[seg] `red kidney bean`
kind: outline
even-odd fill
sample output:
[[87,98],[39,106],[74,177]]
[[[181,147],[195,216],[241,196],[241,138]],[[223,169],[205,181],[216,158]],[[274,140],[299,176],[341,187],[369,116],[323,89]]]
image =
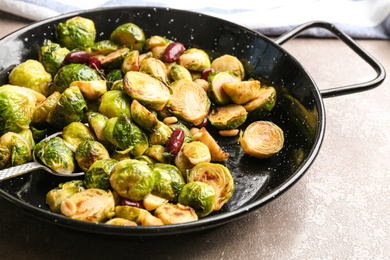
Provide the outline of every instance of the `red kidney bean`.
[[169,141],[168,142],[166,146],[167,151],[171,153],[172,153],[173,156],[176,156],[178,152],[179,152],[182,145],[183,144],[185,135],[184,130],[183,130],[179,128],[177,129],[175,129],[172,133]]
[[91,57],[88,62],[88,66],[93,69],[97,70],[101,70],[102,68],[101,62],[98,58],[94,57]]
[[173,42],[172,44],[171,42],[165,50],[163,56],[163,60],[166,62],[175,62],[185,50],[185,48],[183,44],[178,42]]
[[202,122],[203,123],[201,123],[198,125],[197,126],[198,128],[205,127],[206,126],[208,122],[208,118],[211,112],[211,111],[210,109],[207,115]]
[[63,62],[64,65],[73,63],[77,63],[84,64],[88,63],[90,58],[90,54],[88,52],[84,51],[74,51],[67,54]]
[[143,203],[138,201],[136,201],[138,202],[134,201],[128,199],[122,198],[121,200],[121,204],[123,205],[135,207],[139,208],[144,209]]
[[208,79],[210,72],[215,72],[215,69],[213,68],[207,68],[209,69],[204,69],[202,72],[201,78],[207,81],[208,81]]

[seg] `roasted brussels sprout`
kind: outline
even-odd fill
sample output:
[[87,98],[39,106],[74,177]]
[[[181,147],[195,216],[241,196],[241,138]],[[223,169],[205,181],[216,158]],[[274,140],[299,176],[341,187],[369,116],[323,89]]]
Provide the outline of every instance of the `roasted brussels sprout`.
[[139,226],[133,221],[122,218],[120,218],[116,217],[111,219],[104,223],[109,225],[126,226]]
[[211,72],[209,75],[209,85],[208,94],[212,102],[219,106],[228,104],[232,102],[230,98],[224,91],[222,86],[224,83],[235,82],[240,82],[240,78],[236,76],[233,72],[227,71],[223,71],[225,72]]
[[226,54],[215,59],[213,61],[211,64],[211,68],[214,68],[217,72],[230,71],[237,75],[241,80],[243,80],[245,76],[245,72],[244,67],[240,60],[236,57],[231,55]]
[[122,64],[126,56],[130,53],[130,49],[126,47],[123,47],[119,49],[112,52],[103,58],[101,63],[104,68],[113,69],[121,69]]
[[144,199],[147,195],[151,193],[154,187],[155,183],[155,174],[147,164],[138,161],[133,159],[119,161],[112,170],[110,178],[110,183],[112,188],[117,191],[119,195],[125,198],[135,201],[140,201]]
[[178,199],[178,203],[193,208],[198,216],[200,218],[204,217],[208,215],[213,211],[216,195],[214,188],[209,184],[202,182],[196,181],[194,182],[190,182],[185,185],[180,192]]
[[102,96],[101,101],[99,108],[99,112],[109,118],[116,117],[123,113],[129,115],[130,117],[131,113],[131,101],[130,97],[121,91],[119,90],[109,90]]
[[110,40],[122,46],[123,45],[130,46],[134,49],[140,51],[142,51],[145,43],[145,36],[143,31],[140,27],[135,24],[131,23],[126,23],[119,26],[112,32],[110,36]]
[[85,100],[81,92],[77,86],[73,86],[66,89],[61,95],[55,107],[49,111],[46,120],[49,124],[57,128],[62,128],[73,122],[77,122],[83,119],[87,112],[87,105]]
[[189,173],[189,177],[188,182],[200,181],[206,183],[210,185],[214,188],[215,192],[215,200],[213,208],[214,211],[220,210],[221,208],[231,197],[235,188],[233,178],[228,168],[222,164],[214,163],[201,163],[194,166]]
[[111,90],[118,90],[122,91],[124,90],[123,85],[123,80],[118,80],[114,82],[111,85],[110,91]]
[[254,120],[258,120],[262,118],[272,111],[276,104],[276,97],[277,99],[276,91],[274,87],[264,87],[259,90],[258,93],[255,98],[251,100],[243,105],[244,107],[248,112],[248,116]]
[[79,88],[85,99],[92,100],[96,100],[100,98],[101,96],[107,92],[107,86],[106,81],[102,80],[95,80],[91,81],[74,81],[68,86],[76,86]]
[[210,67],[210,59],[207,53],[203,50],[195,48],[191,48],[186,50],[185,50],[183,54],[179,57],[178,62],[178,64],[190,70],[197,71],[202,71],[205,69]]
[[119,80],[123,80],[124,74],[121,69],[115,69],[113,70],[112,70],[105,76],[107,82],[112,88],[112,84],[115,82]]
[[206,128],[202,127],[193,137],[193,141],[199,141],[205,144],[209,149],[211,157],[211,161],[227,161],[230,155],[222,150],[221,148],[216,141],[212,136],[206,129]]
[[58,70],[64,65],[62,64],[66,56],[70,51],[66,48],[62,48],[58,43],[51,42],[50,40],[46,40],[41,48],[41,50],[39,56],[39,60],[42,64],[47,72],[51,74],[51,75],[53,79]]
[[273,123],[268,121],[257,121],[252,123],[245,129],[243,133],[241,131],[238,141],[239,141],[244,152],[252,156],[259,158],[268,158],[277,153],[283,148],[284,140],[284,136],[283,131],[280,127]]
[[35,142],[33,134],[34,133],[30,130],[32,129],[26,129],[22,130],[22,131],[18,133],[20,135],[26,139],[30,145],[31,151],[34,150],[35,146]]
[[73,122],[63,128],[62,137],[65,142],[66,145],[74,152],[76,152],[77,148],[81,142],[88,140],[93,140],[95,141],[97,139],[93,132],[89,127],[84,124],[80,122]]
[[142,72],[148,74],[153,77],[163,82],[167,83],[167,69],[165,65],[161,60],[154,58],[146,58],[148,59],[143,59],[140,63],[139,72]]
[[148,108],[154,110],[161,110],[167,103],[170,97],[170,93],[168,87],[158,80],[147,74],[141,72],[131,71],[126,73],[123,83],[124,85],[124,91],[132,98],[138,100],[142,104]]
[[136,100],[133,100],[131,106],[131,115],[134,122],[144,130],[148,132],[153,132],[159,124],[159,121],[155,115],[155,114],[150,111]]
[[28,88],[36,91],[46,96],[49,92],[49,87],[52,81],[52,77],[50,73],[46,72],[45,68],[39,61],[30,59],[18,65],[10,72],[9,76],[9,80],[10,84],[14,85]]
[[188,206],[186,206],[179,204],[174,205],[174,204],[167,203],[160,206],[156,209],[154,214],[160,219],[161,219],[164,224],[174,224],[185,223],[195,221],[199,220],[198,219],[198,217],[194,209]]
[[176,202],[179,194],[181,190],[185,184],[185,181],[180,171],[176,166],[168,164],[156,163],[150,166],[153,171],[154,171],[155,175],[155,184],[151,194],[153,194],[166,199],[173,202]]
[[138,225],[147,226],[163,225],[162,221],[152,215],[151,214],[151,213],[144,209],[141,209],[136,207],[124,205],[125,206],[119,206],[115,207],[115,212],[116,216],[125,219],[132,221],[138,224]]
[[94,188],[92,189],[87,189],[83,191],[76,193],[70,197],[64,200],[61,204],[61,213],[64,215],[73,219],[97,223],[102,222],[114,216],[115,203],[112,192]]
[[65,91],[73,81],[97,81],[102,79],[97,72],[97,71],[91,68],[84,64],[75,63],[71,63],[62,67],[57,73],[54,78],[51,87],[51,92],[58,91],[61,93]]
[[118,161],[114,159],[108,158],[109,159],[97,160],[89,167],[88,171],[86,171],[84,181],[84,185],[88,188],[97,188],[105,190],[107,190],[111,187],[109,177],[110,179],[110,173],[113,168]]
[[144,154],[153,159],[161,163],[169,163],[171,160],[171,154],[165,152],[165,147],[161,145],[151,145],[144,153]]
[[97,141],[86,140],[79,144],[79,146],[78,146],[75,154],[75,158],[77,162],[80,167],[84,172],[88,171],[90,167],[95,161],[108,159],[111,157],[110,156],[107,150],[104,145]]
[[224,130],[234,129],[241,125],[246,121],[247,117],[247,112],[245,108],[241,105],[235,104],[230,104],[223,106],[217,107],[211,111],[211,112],[208,118],[210,123],[215,127],[219,129]]
[[84,190],[85,190],[85,188],[82,180],[74,180],[59,184],[59,186],[49,191],[46,196],[46,203],[50,208],[50,210],[56,213],[60,213],[60,211],[61,203],[68,198],[75,194]]
[[191,163],[187,157],[183,154],[182,150],[180,150],[174,159],[174,163],[177,168],[181,171],[182,175],[186,182],[188,181],[188,175],[189,171],[193,166],[194,168],[194,164]]
[[66,146],[66,145],[62,138],[58,137],[54,137],[48,140],[44,140],[38,143],[35,148],[35,154],[36,158],[40,160],[47,166],[53,170],[60,173],[65,173],[72,174],[75,168],[75,163],[74,154],[70,148]]
[[91,46],[92,56],[103,55],[107,55],[116,50],[120,48],[120,45],[117,44],[109,40],[103,40],[93,44],[92,48]]
[[182,79],[186,79],[192,81],[192,77],[189,71],[185,67],[178,64],[174,64],[169,71],[169,77],[173,80],[171,81],[176,81]]
[[29,143],[26,138],[19,134],[11,132],[8,132],[0,137],[0,170],[5,168],[23,164],[31,160],[31,147]]
[[56,106],[60,98],[61,94],[57,91],[55,91],[44,100],[36,104],[33,114],[32,118],[31,123],[36,124],[44,124],[46,121],[47,116],[50,111]]
[[63,47],[65,47],[70,50],[76,49],[85,49],[89,47],[93,46],[96,36],[95,25],[93,21],[89,19],[77,16],[67,20],[65,23],[59,23],[56,31],[55,32],[55,36],[59,44]]
[[143,199],[142,203],[147,211],[152,211],[156,209],[160,206],[169,202],[167,199],[151,194],[149,194]]
[[199,141],[193,141],[189,143],[184,143],[181,149],[181,150],[185,157],[187,157],[190,162],[194,165],[204,162],[210,162],[211,160],[211,155],[209,150],[207,146],[203,143]]
[[156,35],[155,35],[153,36],[152,36],[145,41],[145,51],[148,51],[156,47],[167,46],[173,41],[167,39],[164,37]]
[[123,73],[127,73],[129,71],[139,71],[140,63],[140,58],[139,51],[137,50],[132,50],[125,58],[121,66],[121,70]]
[[199,125],[205,118],[208,115],[211,104],[206,92],[198,85],[191,81],[183,79],[178,81],[173,82],[170,86],[173,93],[172,94],[168,106],[171,112],[184,120],[192,123],[195,125]]
[[0,136],[8,132],[14,132],[16,133],[29,128],[35,107],[36,98],[21,87],[10,85],[5,85],[0,88]]
[[93,131],[98,141],[107,146],[109,143],[109,141],[105,138],[103,130],[106,123],[108,119],[106,116],[97,112],[89,112],[88,114],[87,112],[87,117],[88,123],[90,127]]
[[158,120],[158,124],[148,136],[149,144],[152,145],[165,145],[169,140],[170,136],[172,133],[172,131],[170,127],[163,123],[159,121]]
[[256,98],[261,86],[259,81],[255,80],[251,80],[253,81],[230,82],[223,83],[222,86],[223,90],[230,98],[235,104],[243,104],[255,98]]
[[149,146],[148,138],[146,134],[135,124],[131,122],[130,118],[125,114],[120,115],[122,116],[111,118],[107,121],[105,126],[103,130],[104,135],[109,142],[115,145],[122,150],[123,153],[129,152],[136,157],[141,156]]

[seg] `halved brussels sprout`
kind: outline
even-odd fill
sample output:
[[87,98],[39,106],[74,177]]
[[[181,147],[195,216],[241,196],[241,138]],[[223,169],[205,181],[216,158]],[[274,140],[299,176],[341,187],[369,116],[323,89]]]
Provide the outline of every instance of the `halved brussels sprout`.
[[155,217],[149,212],[147,210],[135,207],[125,205],[123,206],[117,206],[115,209],[116,216],[122,218],[132,221],[140,225],[144,226],[148,226],[163,225],[162,221],[159,219]]
[[93,46],[96,36],[95,25],[93,21],[89,19],[77,16],[67,20],[65,23],[59,23],[56,32],[55,30],[55,35],[58,42],[62,47],[65,47],[70,50],[76,49],[85,49],[89,47]]
[[149,133],[148,138],[150,145],[165,145],[169,140],[172,133],[172,132],[171,128],[162,122],[160,121],[158,121],[158,123],[151,133]]
[[59,186],[49,191],[46,196],[46,202],[49,206],[51,211],[56,213],[60,213],[60,211],[61,203],[68,198],[75,194],[84,190],[85,190],[85,188],[82,180],[72,180],[67,182],[59,184]]
[[109,118],[116,117],[124,113],[125,114],[130,116],[131,114],[131,105],[132,101],[128,95],[119,90],[108,90],[102,97],[98,112],[102,114]]
[[136,124],[146,131],[151,132],[155,131],[154,130],[158,125],[159,121],[155,115],[145,107],[136,100],[133,100],[131,106],[131,115]]
[[140,63],[139,51],[137,50],[132,50],[125,58],[121,66],[121,70],[123,73],[127,73],[129,71],[139,71]]
[[93,188],[94,189],[87,189],[83,191],[76,193],[70,197],[64,200],[61,204],[61,213],[64,215],[73,219],[97,223],[102,222],[114,216],[115,202],[111,191],[107,191]]
[[209,90],[209,82],[205,80],[200,78],[201,79],[195,79],[194,82],[195,83],[202,87],[207,93]]
[[120,48],[120,45],[117,44],[112,41],[108,40],[104,40],[97,42],[91,47],[91,52],[92,50],[91,56],[102,55],[107,55],[116,50]]
[[193,141],[199,141],[205,144],[209,149],[211,157],[211,161],[227,161],[230,155],[222,150],[221,148],[216,141],[212,136],[206,129],[206,128],[202,127],[193,137]]
[[58,101],[59,101],[61,95],[59,91],[55,91],[44,100],[36,104],[36,107],[33,113],[32,119],[31,122],[34,123],[42,124],[46,122],[46,119],[49,112],[56,106]]
[[191,81],[183,79],[178,81],[173,82],[170,86],[173,93],[172,94],[168,106],[171,112],[184,120],[192,123],[195,125],[199,125],[205,118],[208,114],[210,107],[211,103],[208,97],[206,92],[198,85]]
[[125,198],[135,201],[140,201],[144,199],[147,195],[151,193],[155,184],[155,175],[154,173],[147,164],[131,159],[119,161],[112,170],[110,178],[110,183],[112,188],[117,191],[119,195]]
[[116,146],[121,149],[123,153],[129,152],[136,157],[141,156],[149,146],[148,139],[147,135],[135,124],[131,122],[130,118],[127,115],[123,114],[118,117],[111,118],[107,121],[105,126],[103,130],[105,138]]
[[272,111],[276,104],[277,94],[276,96],[276,91],[274,87],[264,87],[259,90],[257,96],[242,106],[248,111],[248,116],[254,119],[260,119],[266,115],[271,111]]
[[49,111],[46,120],[49,124],[57,128],[62,128],[71,123],[81,121],[87,113],[87,105],[85,100],[81,92],[77,86],[73,86],[66,89],[61,95],[55,107]]
[[195,48],[192,48],[185,50],[183,54],[179,57],[178,62],[178,64],[190,70],[196,71],[200,71],[200,72],[207,68],[210,68],[210,59],[208,55],[204,50]]
[[189,182],[199,181],[206,183],[210,185],[214,188],[215,192],[215,200],[213,208],[214,211],[220,210],[221,208],[231,197],[235,188],[234,181],[232,176],[228,168],[222,164],[214,163],[201,163],[194,166],[191,170],[189,174]]
[[252,81],[230,82],[223,83],[222,86],[223,90],[230,98],[235,104],[243,104],[255,98],[257,95],[259,91],[261,86],[259,81],[257,80],[252,80]]
[[30,59],[18,65],[10,72],[9,76],[9,80],[10,84],[14,85],[28,88],[38,92],[46,96],[49,94],[49,87],[52,81],[52,77],[50,73],[46,72],[45,68],[39,61]]
[[76,81],[72,82],[69,86],[76,86],[79,88],[85,99],[94,100],[98,100],[101,96],[107,92],[107,85],[105,80],[94,80],[92,81]]
[[192,81],[192,77],[189,71],[185,67],[178,64],[174,64],[169,71],[169,77],[173,80],[171,81],[176,81],[181,79],[185,79],[190,80]]
[[142,104],[148,108],[155,110],[161,110],[165,106],[168,101],[170,97],[170,93],[168,87],[163,83],[155,78],[147,74],[141,72],[131,71],[127,72],[124,78],[124,91],[132,98],[138,100]]
[[122,218],[114,217],[116,218],[113,218],[105,222],[105,224],[111,225],[124,226],[139,226],[133,221]]
[[0,137],[0,170],[5,168],[23,164],[31,160],[31,147],[27,139],[21,135],[13,132],[8,132]]
[[112,32],[110,36],[110,40],[120,45],[132,46],[133,49],[140,51],[142,51],[145,43],[145,36],[143,30],[138,26],[132,23],[126,23],[119,26]]
[[110,156],[107,150],[104,145],[97,141],[87,140],[82,142],[81,142],[77,148],[75,155],[75,158],[77,162],[81,169],[85,172],[87,172],[91,166],[95,161],[108,159],[111,157]]
[[151,194],[149,194],[144,198],[142,202],[146,210],[151,211],[155,210],[156,209],[160,206],[164,204],[168,203],[168,200],[164,198]]
[[209,162],[211,161],[211,157],[210,152],[207,146],[203,143],[199,141],[193,141],[189,143],[184,143],[181,149],[181,150],[185,157],[187,157],[190,162],[194,165],[204,162]]
[[101,80],[101,78],[97,72],[97,71],[91,68],[84,64],[75,63],[71,63],[62,67],[55,76],[53,80],[53,84],[51,86],[51,92],[58,91],[61,93],[66,90],[73,81],[92,81]]
[[185,185],[180,192],[178,199],[178,203],[193,208],[198,216],[200,218],[204,217],[208,215],[213,211],[216,195],[214,188],[209,184],[202,182],[196,181],[194,182],[190,182]]
[[190,131],[182,122],[178,121],[178,122],[172,124],[168,124],[169,128],[171,128],[172,132],[177,129],[181,129],[183,130],[185,135],[183,143],[188,143],[192,141],[192,135]]
[[151,194],[153,194],[166,199],[170,201],[176,202],[179,194],[181,190],[185,184],[185,181],[180,171],[176,166],[170,164],[156,163],[150,166],[153,171],[155,175],[155,184]]
[[78,146],[83,142],[87,140],[93,140],[93,141],[97,140],[97,139],[94,133],[89,127],[84,124],[80,122],[73,122],[63,128],[62,137],[66,145],[74,152],[76,152]]
[[234,73],[229,71],[224,71],[226,72],[211,72],[209,75],[209,86],[208,93],[211,100],[213,102],[217,105],[224,105],[228,104],[232,102],[230,98],[224,91],[222,86],[224,83],[235,82],[240,82],[240,78],[236,77]]
[[245,130],[243,134],[241,131],[238,141],[245,153],[258,158],[268,158],[277,153],[283,148],[284,140],[284,136],[283,131],[280,127],[273,123],[268,121],[258,121],[251,123]]
[[161,163],[169,163],[171,160],[171,154],[166,152],[165,149],[165,147],[161,145],[151,145],[145,152],[144,154],[153,159]]
[[243,124],[245,121],[247,117],[247,112],[245,108],[241,105],[235,104],[231,104],[229,105],[221,106],[214,109],[212,111],[209,116],[209,122],[215,127],[219,129],[224,130],[234,129]]
[[97,112],[89,112],[88,114],[87,112],[87,117],[88,123],[90,127],[93,131],[98,141],[105,145],[108,145],[109,141],[105,138],[103,130],[106,123],[108,119],[106,116]]
[[155,210],[154,214],[160,219],[161,219],[164,224],[174,224],[185,223],[195,221],[199,220],[198,219],[198,217],[194,209],[188,206],[185,206],[181,204],[175,204],[177,205],[167,203],[160,206]]
[[74,154],[70,148],[66,146],[66,145],[62,138],[58,137],[55,137],[48,140],[44,140],[38,143],[35,148],[35,154],[36,158],[40,160],[47,166],[53,170],[60,173],[66,173],[70,174],[74,172],[75,166]]
[[215,59],[213,61],[211,64],[211,68],[214,68],[216,71],[221,72],[226,71],[230,71],[236,74],[242,80],[243,80],[245,76],[245,72],[244,67],[240,60],[239,61],[237,57],[230,55],[226,54]]
[[111,171],[115,165],[118,161],[114,159],[108,158],[109,159],[97,160],[89,167],[88,171],[86,171],[84,181],[84,185],[88,188],[97,188],[101,189],[106,190],[110,189],[111,185],[110,184],[110,179],[109,181]]
[[139,72],[142,72],[148,74],[153,77],[161,81],[166,83],[167,81],[167,70],[165,65],[161,60],[154,58],[146,58],[148,59],[143,59],[140,63]]
[[35,147],[35,142],[33,134],[34,133],[30,130],[32,129],[25,129],[18,133],[18,134],[22,136],[27,140],[30,145],[31,152],[32,151],[33,151]]
[[187,157],[183,154],[182,150],[180,150],[174,159],[174,163],[179,170],[181,171],[182,175],[186,182],[188,181],[188,175],[189,171],[193,166],[194,168],[194,164],[191,163]]
[[123,48],[118,49],[104,57],[101,63],[103,67],[111,69],[120,69],[125,58],[130,52],[130,49],[126,47],[121,47]]
[[152,49],[155,47],[162,46],[166,46],[173,41],[167,39],[164,37],[156,35],[154,35],[147,39],[146,38],[145,45],[145,51],[147,51]]
[[64,65],[62,64],[66,56],[70,51],[66,48],[62,48],[58,43],[51,42],[50,40],[46,40],[41,48],[41,50],[39,56],[39,60],[42,64],[47,72],[51,74],[51,75],[53,79],[58,70]]
[[10,85],[5,85],[0,88],[0,136],[8,132],[16,132],[16,133],[29,128],[35,107],[36,98],[21,87]]

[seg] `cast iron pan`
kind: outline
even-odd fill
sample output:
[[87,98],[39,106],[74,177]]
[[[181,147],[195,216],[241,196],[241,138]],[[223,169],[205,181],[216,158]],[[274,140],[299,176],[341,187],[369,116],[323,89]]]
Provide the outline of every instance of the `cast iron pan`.
[[[54,34],[57,24],[77,15],[92,19],[95,23],[97,34],[96,41],[108,38],[110,34],[118,25],[129,22],[135,23],[143,29],[147,38],[153,35],[160,35],[182,43],[187,47],[199,47],[209,52],[211,58],[220,54],[229,54],[239,57],[245,66],[247,75],[260,80],[264,84],[275,86],[278,92],[278,102],[272,114],[264,118],[277,124],[285,131],[285,145],[281,152],[269,159],[261,160],[244,154],[236,138],[219,137],[212,128],[208,128],[215,136],[223,150],[230,154],[230,159],[226,164],[234,177],[236,189],[231,199],[221,210],[195,222],[157,227],[144,226],[134,227],[124,227],[90,223],[70,219],[51,212],[45,203],[45,194],[60,183],[69,180],[51,175],[46,172],[38,171],[0,182],[0,195],[18,209],[33,216],[61,226],[92,233],[121,236],[157,236],[182,234],[209,229],[237,219],[259,208],[280,195],[299,180],[312,163],[319,151],[324,136],[325,120],[323,97],[333,96],[366,90],[380,85],[385,77],[385,70],[373,57],[362,49],[349,37],[330,24],[321,22],[313,22],[303,25],[273,41],[258,33],[233,23],[198,13],[162,8],[138,7],[121,7],[119,8],[107,8],[67,14],[38,22],[16,31],[0,40],[0,84],[6,84],[8,74],[14,66],[28,59],[38,59],[38,54],[45,38],[55,41]],[[378,75],[375,79],[366,83],[327,90],[320,92],[312,78],[296,59],[283,49],[280,45],[311,27],[321,27],[330,31],[342,40],[375,69]],[[249,122],[240,128],[244,129]]]

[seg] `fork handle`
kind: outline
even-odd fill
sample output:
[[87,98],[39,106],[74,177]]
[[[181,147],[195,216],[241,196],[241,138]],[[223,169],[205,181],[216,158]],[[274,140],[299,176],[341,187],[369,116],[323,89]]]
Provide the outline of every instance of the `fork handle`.
[[41,169],[45,168],[43,166],[36,162],[30,162],[24,164],[11,167],[0,171],[0,181],[4,180],[21,175],[35,170]]

